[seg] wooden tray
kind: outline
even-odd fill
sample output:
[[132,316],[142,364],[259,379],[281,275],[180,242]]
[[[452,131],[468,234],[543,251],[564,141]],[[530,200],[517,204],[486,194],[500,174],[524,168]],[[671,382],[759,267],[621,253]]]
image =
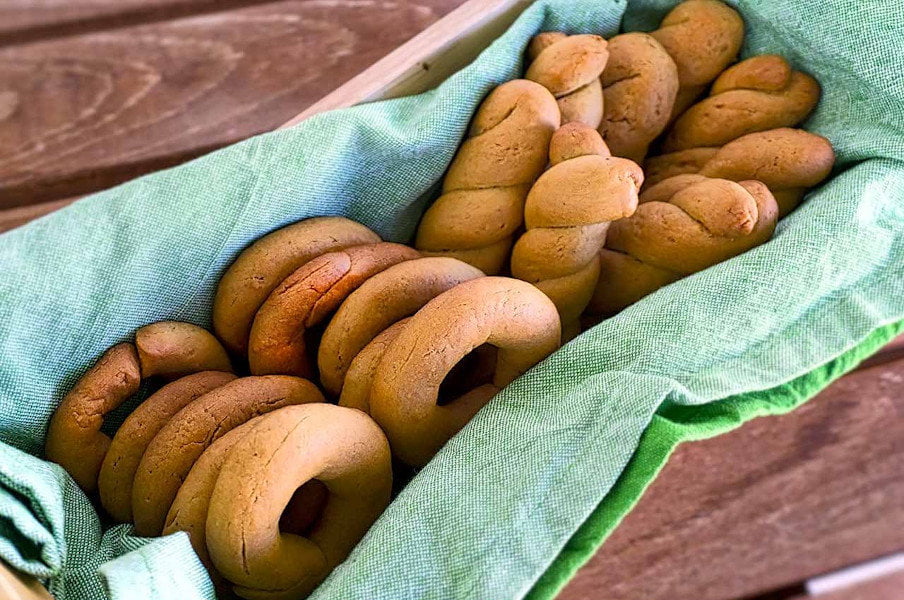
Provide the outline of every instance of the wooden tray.
[[[732,600],[757,597],[776,599],[807,597],[800,583],[815,575],[904,549],[904,404],[904,340],[869,361],[870,366],[840,380],[801,409],[783,417],[756,421],[728,435],[680,447],[638,506],[560,596],[560,600]],[[427,91],[470,62],[531,4],[532,0],[471,0],[283,125],[288,127],[325,110]],[[0,563],[0,599],[5,592],[17,600],[43,600],[49,597],[34,581],[13,576]],[[856,590],[847,595],[831,595],[832,600],[879,600],[879,596]],[[882,600],[897,600],[898,596],[881,596]]]

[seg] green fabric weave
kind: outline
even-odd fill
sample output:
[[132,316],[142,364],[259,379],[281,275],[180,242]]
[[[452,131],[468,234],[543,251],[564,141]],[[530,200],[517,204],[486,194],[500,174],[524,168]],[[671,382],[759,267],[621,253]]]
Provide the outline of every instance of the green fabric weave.
[[[830,137],[840,157],[833,180],[810,194],[805,205],[781,223],[772,242],[665,288],[571,342],[502,392],[406,487],[347,561],[311,597],[375,600],[551,597],[629,510],[679,442],[719,434],[753,417],[784,412],[806,400],[901,329],[904,312],[904,46],[904,19],[896,0],[746,1],[737,3],[749,28],[744,55],[778,51],[821,80],[825,95],[806,128]],[[493,86],[520,75],[522,51],[533,34],[546,28],[614,35],[621,23],[627,29],[652,29],[673,0],[539,0],[472,64],[427,94],[321,114],[291,129],[267,134],[91,197],[0,238],[0,559],[46,582],[60,600],[211,599],[214,589],[182,534],[154,540],[134,537],[129,526],[108,526],[62,470],[39,459],[46,422],[65,391],[108,346],[128,338],[138,326],[164,318],[209,325],[209,304],[218,278],[235,255],[254,238],[290,222],[315,215],[343,214],[371,226],[387,239],[408,242],[479,101]],[[109,419],[114,427],[138,399]]]

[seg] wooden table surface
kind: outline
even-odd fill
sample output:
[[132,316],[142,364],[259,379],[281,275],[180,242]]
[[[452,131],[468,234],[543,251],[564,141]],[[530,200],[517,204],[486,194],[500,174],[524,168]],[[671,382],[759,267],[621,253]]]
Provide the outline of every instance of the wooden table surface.
[[[80,195],[103,189],[142,174],[175,165],[232,142],[275,128],[462,3],[456,0],[6,0],[0,4],[0,232],[63,206]],[[713,600],[805,598],[802,582],[809,577],[904,549],[904,342],[899,341],[858,371],[846,377],[798,411],[782,417],[757,420],[727,435],[681,447],[637,507],[560,596],[566,600]],[[823,596],[827,600],[902,600],[904,580],[894,576]]]

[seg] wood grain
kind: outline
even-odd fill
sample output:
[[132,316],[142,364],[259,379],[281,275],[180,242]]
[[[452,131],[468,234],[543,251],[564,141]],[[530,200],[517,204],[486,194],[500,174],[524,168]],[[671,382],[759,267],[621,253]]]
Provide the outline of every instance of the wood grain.
[[372,67],[344,84],[283,125],[289,127],[321,112],[372,101],[420,93],[435,87],[453,73],[467,65],[508,28],[534,0],[482,0],[478,2],[467,2],[443,18],[442,22],[433,25],[376,63]]
[[680,447],[637,507],[560,595],[560,600],[725,600],[750,597],[904,548],[904,360],[860,370],[841,379],[809,403],[786,416],[756,420],[729,434]]
[[267,0],[4,0],[0,5],[0,46],[70,35],[143,22],[148,22],[262,2]]
[[178,163],[218,147],[277,127],[459,4],[464,0],[290,0],[261,6],[0,49],[0,208],[56,199],[105,188],[134,176]]

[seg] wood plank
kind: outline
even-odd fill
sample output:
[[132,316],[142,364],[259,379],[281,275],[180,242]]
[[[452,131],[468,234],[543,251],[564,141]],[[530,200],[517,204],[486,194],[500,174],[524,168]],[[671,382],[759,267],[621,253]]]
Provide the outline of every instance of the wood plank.
[[352,79],[287,122],[282,127],[290,127],[318,113],[362,103],[420,93],[433,88],[476,58],[479,53],[499,37],[534,0],[483,0],[479,2],[467,2],[443,18],[442,22],[433,25],[376,63],[371,68]]
[[66,199],[25,206],[17,207],[5,210],[0,210],[0,233],[13,229],[22,225],[66,206],[78,199],[78,197],[74,197]]
[[898,572],[877,579],[860,583],[850,587],[843,588],[833,592],[815,595],[798,596],[790,600],[901,600],[904,596],[904,572]]
[[725,600],[743,598],[793,585],[813,576],[904,549],[904,360],[867,368],[842,378],[809,403],[786,416],[754,420],[730,434],[680,447],[636,508],[560,595],[560,600],[588,600],[604,597],[608,600]]
[[0,207],[16,206],[80,194],[104,188],[146,172],[169,166],[254,134],[274,129],[450,10],[464,0],[287,0],[255,7],[0,49]]
[[273,0],[4,0],[0,5],[0,46],[73,35],[141,23],[153,22],[207,12],[221,11],[237,7],[268,2]]

